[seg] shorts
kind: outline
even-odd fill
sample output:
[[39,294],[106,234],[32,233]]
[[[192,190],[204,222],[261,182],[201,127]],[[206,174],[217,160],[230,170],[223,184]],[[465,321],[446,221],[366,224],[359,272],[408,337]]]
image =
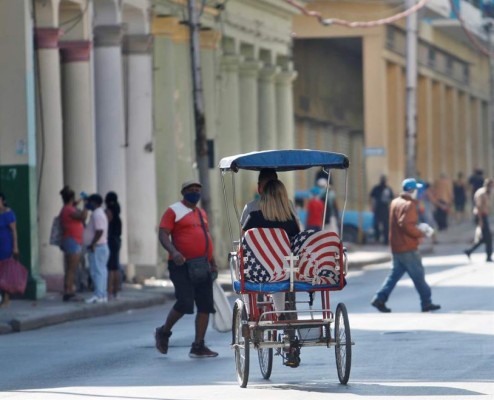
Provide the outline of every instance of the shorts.
[[82,248],[81,244],[77,243],[74,238],[68,237],[62,240],[62,248],[63,252],[67,255],[77,254],[81,253],[82,249]]
[[197,312],[202,313],[215,313],[213,295],[212,278],[203,283],[195,285],[190,281],[187,271],[186,265],[177,266],[173,261],[169,260],[169,267],[170,277],[175,289],[175,296],[177,300],[173,307],[177,311],[184,314],[194,314],[194,302],[197,308]]

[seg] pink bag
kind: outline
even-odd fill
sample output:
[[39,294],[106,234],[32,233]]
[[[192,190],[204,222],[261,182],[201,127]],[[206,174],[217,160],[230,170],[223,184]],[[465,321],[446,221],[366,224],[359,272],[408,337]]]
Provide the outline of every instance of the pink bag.
[[23,294],[26,288],[28,273],[25,267],[16,260],[12,258],[0,261],[0,289],[12,294],[17,293]]

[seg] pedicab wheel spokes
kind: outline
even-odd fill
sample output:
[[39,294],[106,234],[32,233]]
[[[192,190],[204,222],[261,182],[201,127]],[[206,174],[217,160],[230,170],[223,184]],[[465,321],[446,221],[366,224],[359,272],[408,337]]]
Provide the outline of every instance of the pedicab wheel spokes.
[[244,322],[247,322],[247,315],[244,303],[239,299],[234,303],[233,314],[233,343],[235,355],[235,360],[237,379],[241,387],[244,388],[247,386],[249,374],[249,359],[250,341],[248,336],[245,338],[242,331]]
[[336,308],[335,323],[335,351],[337,371],[340,383],[347,384],[350,375],[352,354],[352,346],[350,329],[347,310],[343,303],[339,303]]
[[[258,351],[259,363],[261,372],[264,379],[269,379],[271,375],[273,362],[273,348],[259,348]],[[272,336],[272,332],[265,330],[263,333],[263,342],[271,342]]]

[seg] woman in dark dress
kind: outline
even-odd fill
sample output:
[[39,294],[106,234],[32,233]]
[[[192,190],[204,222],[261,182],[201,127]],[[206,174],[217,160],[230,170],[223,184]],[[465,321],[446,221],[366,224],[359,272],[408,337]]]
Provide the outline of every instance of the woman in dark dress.
[[116,299],[121,286],[121,276],[119,255],[121,246],[122,223],[120,217],[121,210],[118,202],[118,198],[116,192],[108,192],[105,198],[106,209],[105,211],[109,222],[108,231],[108,243],[110,254],[107,266],[109,272],[108,279],[108,294],[110,298]]

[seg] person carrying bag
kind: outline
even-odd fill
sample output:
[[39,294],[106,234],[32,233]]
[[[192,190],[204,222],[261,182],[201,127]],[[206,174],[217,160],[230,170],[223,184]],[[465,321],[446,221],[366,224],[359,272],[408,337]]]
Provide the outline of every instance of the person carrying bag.
[[205,254],[204,256],[191,259],[188,259],[185,263],[190,281],[195,285],[205,282],[211,279],[211,267],[208,258],[209,236],[206,229],[202,215],[200,210],[198,210],[201,226],[205,236],[206,245],[205,248]]
[[163,216],[160,223],[159,236],[160,243],[169,254],[168,265],[169,274],[175,289],[176,302],[166,318],[165,324],[157,328],[155,332],[155,344],[158,351],[163,354],[167,354],[169,339],[172,334],[172,327],[186,314],[193,314],[196,307],[197,311],[195,325],[195,339],[190,349],[189,356],[194,358],[215,357],[219,354],[206,347],[204,339],[209,322],[209,314],[215,314],[213,295],[213,275],[218,270],[214,259],[212,241],[208,232],[206,212],[197,206],[201,196],[201,183],[195,179],[183,183],[181,188],[182,200],[175,203],[168,207]]

